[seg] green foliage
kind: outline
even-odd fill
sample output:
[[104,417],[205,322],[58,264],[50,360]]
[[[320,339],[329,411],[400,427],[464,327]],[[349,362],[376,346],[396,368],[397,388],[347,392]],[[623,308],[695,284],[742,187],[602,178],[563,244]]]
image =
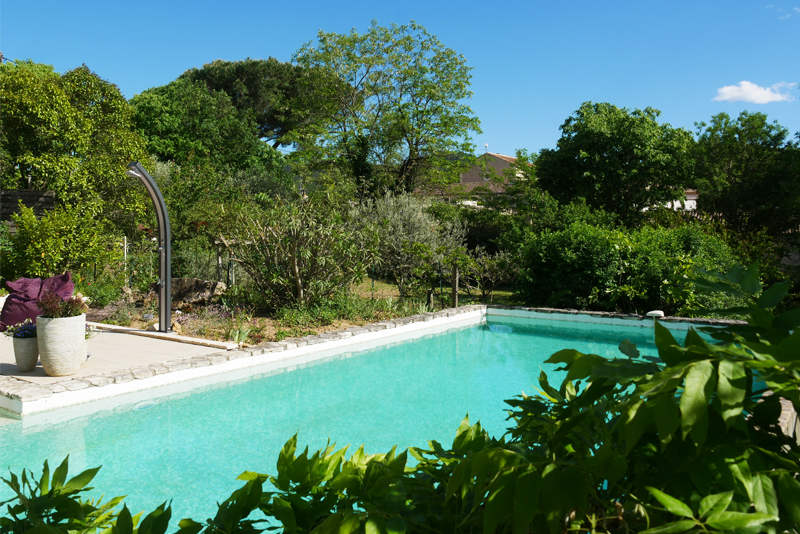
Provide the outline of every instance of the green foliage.
[[290,169],[287,158],[277,151],[262,144],[259,165],[246,169],[236,171],[232,177],[232,183],[234,187],[254,197],[266,197],[270,198],[276,196],[286,197],[298,191],[297,177]]
[[469,96],[470,70],[464,58],[442,44],[414,21],[402,26],[381,27],[374,20],[368,31],[362,35],[353,30],[348,34],[318,32],[316,44],[307,43],[295,55],[296,62],[306,69],[327,71],[336,81],[322,85],[317,94],[319,98],[335,103],[336,111],[318,121],[309,121],[289,137],[300,146],[297,156],[321,163],[334,162],[347,168],[362,195],[379,196],[387,189],[394,192],[411,192],[428,175],[446,175],[453,181],[463,163],[449,156],[454,153],[473,153],[470,132],[479,132],[479,121],[464,102]]
[[264,309],[266,306],[260,293],[253,287],[251,283],[245,283],[241,284],[237,284],[227,288],[225,292],[219,298],[220,304],[227,309],[252,309],[257,310]]
[[338,320],[344,320],[356,323],[368,323],[395,317],[412,315],[420,312],[417,306],[410,300],[378,299],[364,298],[349,292],[340,292],[311,306],[289,306],[279,309],[276,313],[276,317],[280,325],[293,331],[299,332],[318,327],[332,324]]
[[17,234],[9,236],[11,249],[4,257],[11,275],[7,275],[11,280],[15,277],[48,277],[70,271],[74,272],[82,270],[95,263],[115,262],[118,258],[119,251],[108,237],[106,225],[92,216],[90,211],[68,205],[58,207],[40,219],[36,218],[32,209],[20,205],[20,212],[12,216],[17,226]]
[[354,220],[329,197],[318,194],[309,197],[290,200],[276,198],[270,206],[249,205],[232,214],[224,239],[226,248],[252,278],[254,286],[262,295],[266,304],[273,309],[292,304],[311,304],[344,289],[365,276],[367,267],[375,258],[374,234],[366,230],[354,230]]
[[39,297],[36,302],[37,307],[41,313],[41,317],[52,318],[66,318],[79,316],[85,312],[87,308],[82,299],[76,295],[66,299],[64,299],[53,291],[48,291]]
[[466,231],[464,224],[457,220],[440,223],[427,211],[427,202],[409,194],[393,195],[388,193],[383,197],[366,201],[356,209],[354,217],[365,228],[374,228],[377,233],[379,266],[393,278],[398,287],[401,297],[406,297],[430,286],[428,278],[438,271],[441,264],[447,270],[452,255],[463,251],[464,238]]
[[[13,249],[8,225],[4,223],[0,222],[0,280],[11,279],[12,274],[8,259]],[[0,289],[0,296],[2,296],[2,290],[6,290],[3,283]]]
[[308,116],[318,116],[329,104],[314,94],[325,80],[320,74],[286,62],[281,62],[271,57],[266,60],[248,58],[241,61],[231,61],[215,60],[199,69],[193,68],[181,75],[179,79],[203,83],[210,92],[221,91],[229,96],[234,107],[244,114],[253,118],[257,126],[256,137],[273,143],[273,148],[290,144],[284,137],[308,120]]
[[111,315],[106,319],[103,322],[107,324],[123,326],[130,326],[138,315],[135,306],[132,304],[124,304],[116,308]]
[[[512,217],[509,213],[509,208],[505,202],[497,202],[489,206],[485,204],[477,208],[444,201],[432,201],[426,211],[434,217],[440,225],[461,226],[466,227],[466,233],[464,238],[466,246],[470,251],[480,248],[491,254],[499,252],[501,239],[504,234],[519,228],[515,225],[524,226],[521,217]],[[513,248],[513,244],[503,243],[509,248]]]
[[117,213],[143,213],[145,196],[131,185],[125,174],[127,163],[144,158],[144,142],[132,129],[132,111],[117,87],[101,79],[84,66],[59,76],[45,69],[29,65],[0,69],[0,98],[3,102],[2,127],[2,185],[6,188],[28,188],[29,178],[31,189],[54,190],[59,203],[81,204],[83,210],[112,219]]
[[249,113],[237,110],[226,92],[211,90],[202,82],[181,78],[164,86],[149,89],[137,95],[131,100],[136,128],[146,140],[148,152],[163,161],[174,161],[180,165],[191,161],[208,159],[218,169],[226,168],[243,169],[259,165],[261,146],[253,120]]
[[686,283],[686,277],[697,267],[710,270],[726,270],[737,260],[721,239],[705,234],[700,226],[688,225],[673,229],[645,228],[634,231],[611,230],[580,223],[574,223],[564,230],[530,235],[523,247],[518,292],[519,298],[531,305],[574,308],[590,308],[641,313],[658,308],[668,313],[696,315],[725,304],[716,298],[700,296]]
[[532,305],[584,308],[588,307],[590,295],[595,287],[603,288],[612,286],[620,262],[619,251],[614,245],[613,240],[618,233],[582,223],[575,223],[563,231],[530,235],[523,248],[518,290],[520,299]]
[[502,250],[490,256],[484,248],[478,247],[473,251],[464,271],[465,279],[465,289],[470,293],[474,289],[480,292],[483,303],[492,303],[495,286],[502,284],[508,284],[515,280],[518,270],[518,266],[515,256]]
[[756,232],[766,228],[771,236],[780,238],[786,231],[795,230],[800,226],[800,148],[790,140],[788,130],[776,122],[768,123],[766,114],[743,111],[735,121],[724,112],[713,116],[710,124],[698,123],[698,187],[701,192],[698,201],[698,209],[721,218],[739,233]]
[[257,509],[286,532],[302,533],[377,532],[523,533],[528,532],[668,533],[673,532],[792,532],[800,528],[800,446],[780,430],[781,401],[800,409],[800,314],[791,312],[775,315],[769,311],[787,294],[785,282],[762,291],[757,269],[736,268],[712,282],[698,279],[697,283],[747,300],[748,324],[689,331],[682,345],[658,322],[654,330],[659,358],[643,355],[627,340],[620,343],[620,357],[608,358],[567,349],[553,354],[547,363],[561,364],[568,375],[558,389],[550,385],[544,372],[540,376],[540,395],[510,399],[512,427],[502,439],[495,439],[465,417],[449,450],[432,440],[427,447],[369,455],[361,448],[348,457],[346,448],[337,450],[334,444],[311,454],[307,448],[298,454],[296,435],[289,440],[278,456],[276,475],[245,472],[238,478],[246,483],[223,503],[216,517],[203,524],[188,519],[181,522],[181,534],[211,534],[220,530],[264,531],[251,516]]
[[4,74],[17,69],[26,69],[36,76],[41,77],[51,76],[55,78],[59,76],[52,65],[36,63],[32,59],[20,60],[19,59],[11,60],[6,59],[4,63],[0,63],[0,74]]
[[3,482],[14,492],[15,497],[0,504],[0,506],[8,505],[8,515],[0,518],[0,534],[21,534],[37,529],[57,533],[93,534],[98,529],[103,530],[113,525],[117,514],[113,509],[122,501],[122,497],[117,497],[105,502],[81,499],[80,494],[91,489],[86,487],[95,476],[99,468],[89,469],[67,481],[68,457],[51,475],[47,461],[45,461],[41,477],[37,480],[30,471],[25,470],[18,476],[10,472],[9,479],[2,478]]
[[[227,207],[243,201],[245,197],[241,187],[237,187],[230,176],[214,167],[208,160],[193,160],[181,166],[171,162],[153,161],[151,175],[156,181],[163,194],[170,217],[171,232],[175,254],[175,267],[180,269],[182,253],[190,254],[198,244],[205,250],[212,250],[214,241],[218,239],[221,229],[226,226]],[[149,228],[157,228],[154,217]],[[178,271],[177,276],[189,274]]]
[[656,122],[661,111],[650,108],[632,111],[605,103],[586,102],[560,127],[562,134],[556,150],[546,149],[542,150],[535,164],[539,185],[564,204],[577,198],[584,198],[589,206],[617,214],[625,225],[633,225],[642,219],[643,208],[683,198],[683,190],[689,184],[694,165],[692,150],[694,140],[689,132]]
[[491,224],[494,228],[490,235],[492,240],[488,243],[477,241],[475,245],[485,246],[487,250],[500,249],[517,255],[530,235],[545,232],[560,232],[576,223],[591,225],[600,229],[613,230],[619,226],[619,219],[615,214],[596,208],[590,207],[582,197],[566,203],[560,203],[549,193],[539,188],[535,183],[525,182],[518,182],[509,187],[507,194],[488,205],[488,209],[472,211],[468,216],[471,225]]
[[89,301],[93,307],[101,308],[113,302],[116,302],[122,295],[122,288],[127,284],[124,275],[121,275],[105,277],[81,284],[75,287],[80,287],[79,292],[90,299]]
[[122,501],[124,497],[116,497],[104,503],[99,499],[81,499],[80,494],[94,489],[87,486],[101,468],[89,469],[68,480],[68,456],[51,475],[47,461],[44,462],[42,475],[37,482],[32,472],[24,470],[20,476],[11,473],[8,479],[1,479],[16,494],[13,498],[0,504],[7,505],[8,516],[0,517],[0,534],[21,534],[35,532],[47,532],[51,534],[94,534],[98,532],[113,534],[164,534],[168,528],[171,515],[171,507],[165,502],[139,522],[141,514],[132,517],[126,505],[118,513],[115,509]]

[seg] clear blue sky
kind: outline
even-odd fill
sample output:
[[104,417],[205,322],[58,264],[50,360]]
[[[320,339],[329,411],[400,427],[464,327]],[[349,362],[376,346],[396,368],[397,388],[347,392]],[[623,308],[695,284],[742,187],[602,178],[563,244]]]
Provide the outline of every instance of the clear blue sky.
[[479,153],[488,142],[489,151],[512,155],[517,147],[534,151],[555,145],[562,122],[585,101],[603,101],[627,108],[660,108],[663,122],[694,131],[694,123],[724,111],[735,117],[743,110],[764,112],[794,133],[800,131],[800,0],[706,0],[564,1],[425,1],[381,2],[357,0],[272,2],[245,0],[233,2],[150,0],[120,2],[111,0],[4,0],[0,5],[0,49],[5,56],[51,64],[60,72],[85,64],[103,78],[119,86],[126,98],[151,87],[167,84],[188,69],[217,59],[274,58],[287,62],[298,47],[316,37],[317,31],[344,33],[354,27],[365,32],[373,18],[383,25],[416,20],[449,47],[464,55],[473,70],[471,107],[481,120],[483,132],[473,138]]

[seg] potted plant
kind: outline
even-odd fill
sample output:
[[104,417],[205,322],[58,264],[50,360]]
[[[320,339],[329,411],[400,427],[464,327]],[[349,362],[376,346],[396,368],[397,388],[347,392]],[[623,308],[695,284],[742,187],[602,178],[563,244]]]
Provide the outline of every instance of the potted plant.
[[37,300],[37,306],[42,314],[37,319],[37,334],[39,354],[46,374],[50,376],[64,376],[76,373],[86,359],[85,314],[86,306],[83,300],[78,296],[74,296],[68,299],[63,299],[52,291],[48,291]]
[[7,328],[4,334],[13,338],[14,353],[19,372],[29,372],[35,370],[39,355],[37,335],[37,325],[27,318],[24,322],[13,325]]

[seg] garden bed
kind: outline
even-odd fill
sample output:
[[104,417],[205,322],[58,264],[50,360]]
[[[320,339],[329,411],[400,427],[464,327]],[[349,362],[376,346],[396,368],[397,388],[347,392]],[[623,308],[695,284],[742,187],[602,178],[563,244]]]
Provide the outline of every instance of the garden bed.
[[[219,341],[233,341],[251,345],[280,341],[286,338],[303,337],[431,311],[420,301],[400,299],[396,285],[384,281],[367,280],[352,288],[349,294],[332,298],[321,304],[309,307],[284,308],[273,314],[259,312],[247,303],[223,296],[206,305],[187,307],[172,312],[173,328],[180,335]],[[121,300],[101,308],[91,308],[87,314],[87,320],[145,330],[156,324],[158,319],[158,300],[140,295],[131,295],[127,300]],[[461,304],[474,303],[468,295],[459,294]],[[449,299],[449,288],[444,287],[445,296]],[[508,295],[502,295],[501,300],[508,300]]]

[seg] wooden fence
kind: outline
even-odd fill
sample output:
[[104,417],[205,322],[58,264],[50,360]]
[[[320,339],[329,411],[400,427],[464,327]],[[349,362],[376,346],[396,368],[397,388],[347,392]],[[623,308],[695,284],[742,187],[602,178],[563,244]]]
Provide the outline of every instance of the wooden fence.
[[33,209],[36,216],[41,217],[48,211],[54,209],[56,199],[54,191],[22,190],[12,190],[0,189],[0,223],[8,225],[11,233],[15,233],[16,228],[12,219],[13,214],[19,213],[19,205],[20,201],[27,207]]

